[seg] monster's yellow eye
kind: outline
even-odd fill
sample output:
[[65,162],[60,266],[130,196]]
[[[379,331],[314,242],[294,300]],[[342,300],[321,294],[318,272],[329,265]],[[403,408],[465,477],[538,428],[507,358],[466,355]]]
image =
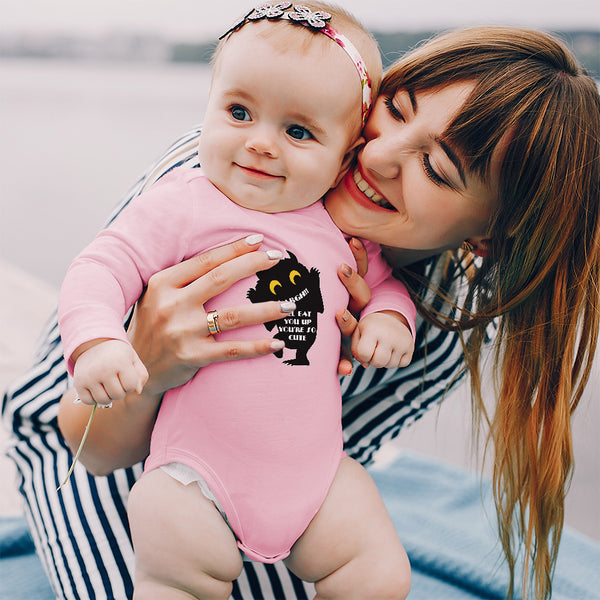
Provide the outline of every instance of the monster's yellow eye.
[[296,279],[301,277],[301,274],[296,270],[292,270],[289,275],[289,278],[292,284],[296,285]]
[[278,287],[282,287],[282,284],[277,280],[272,280],[270,283],[269,288],[272,294],[276,295],[276,290]]

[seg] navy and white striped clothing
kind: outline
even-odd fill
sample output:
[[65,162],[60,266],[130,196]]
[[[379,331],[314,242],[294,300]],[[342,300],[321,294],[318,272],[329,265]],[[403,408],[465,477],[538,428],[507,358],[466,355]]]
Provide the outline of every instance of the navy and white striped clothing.
[[[11,385],[3,399],[2,413],[5,423],[12,432],[8,453],[17,466],[20,491],[24,499],[26,514],[36,546],[57,598],[66,599],[126,599],[132,596],[133,558],[126,512],[127,493],[142,471],[141,464],[128,469],[121,469],[106,477],[93,477],[78,463],[69,483],[58,494],[56,490],[73,459],[58,429],[57,420],[59,400],[69,385],[55,314],[47,326],[28,373]],[[381,445],[396,437],[401,429],[417,420],[461,379],[463,371],[462,347],[458,336],[428,326],[418,317],[416,350],[411,365],[404,369],[388,370],[357,367],[353,375],[342,380],[344,433],[346,452],[364,465],[368,465]],[[281,563],[273,565],[245,562],[243,574],[234,585],[233,598],[302,599],[314,596],[313,586],[299,581]],[[130,199],[138,195],[167,171],[176,166],[198,166],[196,150],[199,131],[198,127],[179,139],[133,188],[111,217],[111,221]]]

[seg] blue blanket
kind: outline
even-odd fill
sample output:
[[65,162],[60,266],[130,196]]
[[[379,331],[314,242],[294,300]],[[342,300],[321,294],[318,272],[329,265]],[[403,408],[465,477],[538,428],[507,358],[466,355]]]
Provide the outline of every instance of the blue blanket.
[[[413,578],[410,600],[425,600],[439,599],[450,600],[493,599],[504,600],[508,571],[501,559],[501,550],[497,535],[495,515],[490,482],[483,481],[470,471],[412,453],[406,453],[384,471],[371,473],[379,488],[411,561]],[[552,600],[600,600],[600,545],[570,528],[564,528],[553,585]]]
[[[371,472],[385,500],[412,563],[413,579],[410,600],[447,600],[504,599],[507,571],[502,562],[495,527],[495,520],[489,482],[482,482],[471,472],[412,453],[405,453],[384,469]],[[0,522],[0,600],[51,600],[53,596],[40,563],[34,552],[33,543],[23,518],[2,518]],[[600,600],[600,545],[566,527],[562,540],[553,588],[553,600]]]

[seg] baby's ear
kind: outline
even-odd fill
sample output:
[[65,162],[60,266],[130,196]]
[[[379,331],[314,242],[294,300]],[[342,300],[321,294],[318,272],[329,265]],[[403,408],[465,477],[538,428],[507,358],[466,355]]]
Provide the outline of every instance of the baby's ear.
[[365,139],[361,136],[349,147],[344,156],[342,162],[339,173],[332,187],[335,188],[341,181],[355,158],[357,153],[359,149],[365,143]]

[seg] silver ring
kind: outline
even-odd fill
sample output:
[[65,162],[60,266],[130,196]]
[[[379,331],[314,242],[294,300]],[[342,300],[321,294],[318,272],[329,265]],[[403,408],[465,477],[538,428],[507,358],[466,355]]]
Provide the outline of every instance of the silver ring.
[[214,335],[221,332],[218,321],[218,312],[215,310],[210,310],[206,315],[207,319],[208,331],[210,335]]

